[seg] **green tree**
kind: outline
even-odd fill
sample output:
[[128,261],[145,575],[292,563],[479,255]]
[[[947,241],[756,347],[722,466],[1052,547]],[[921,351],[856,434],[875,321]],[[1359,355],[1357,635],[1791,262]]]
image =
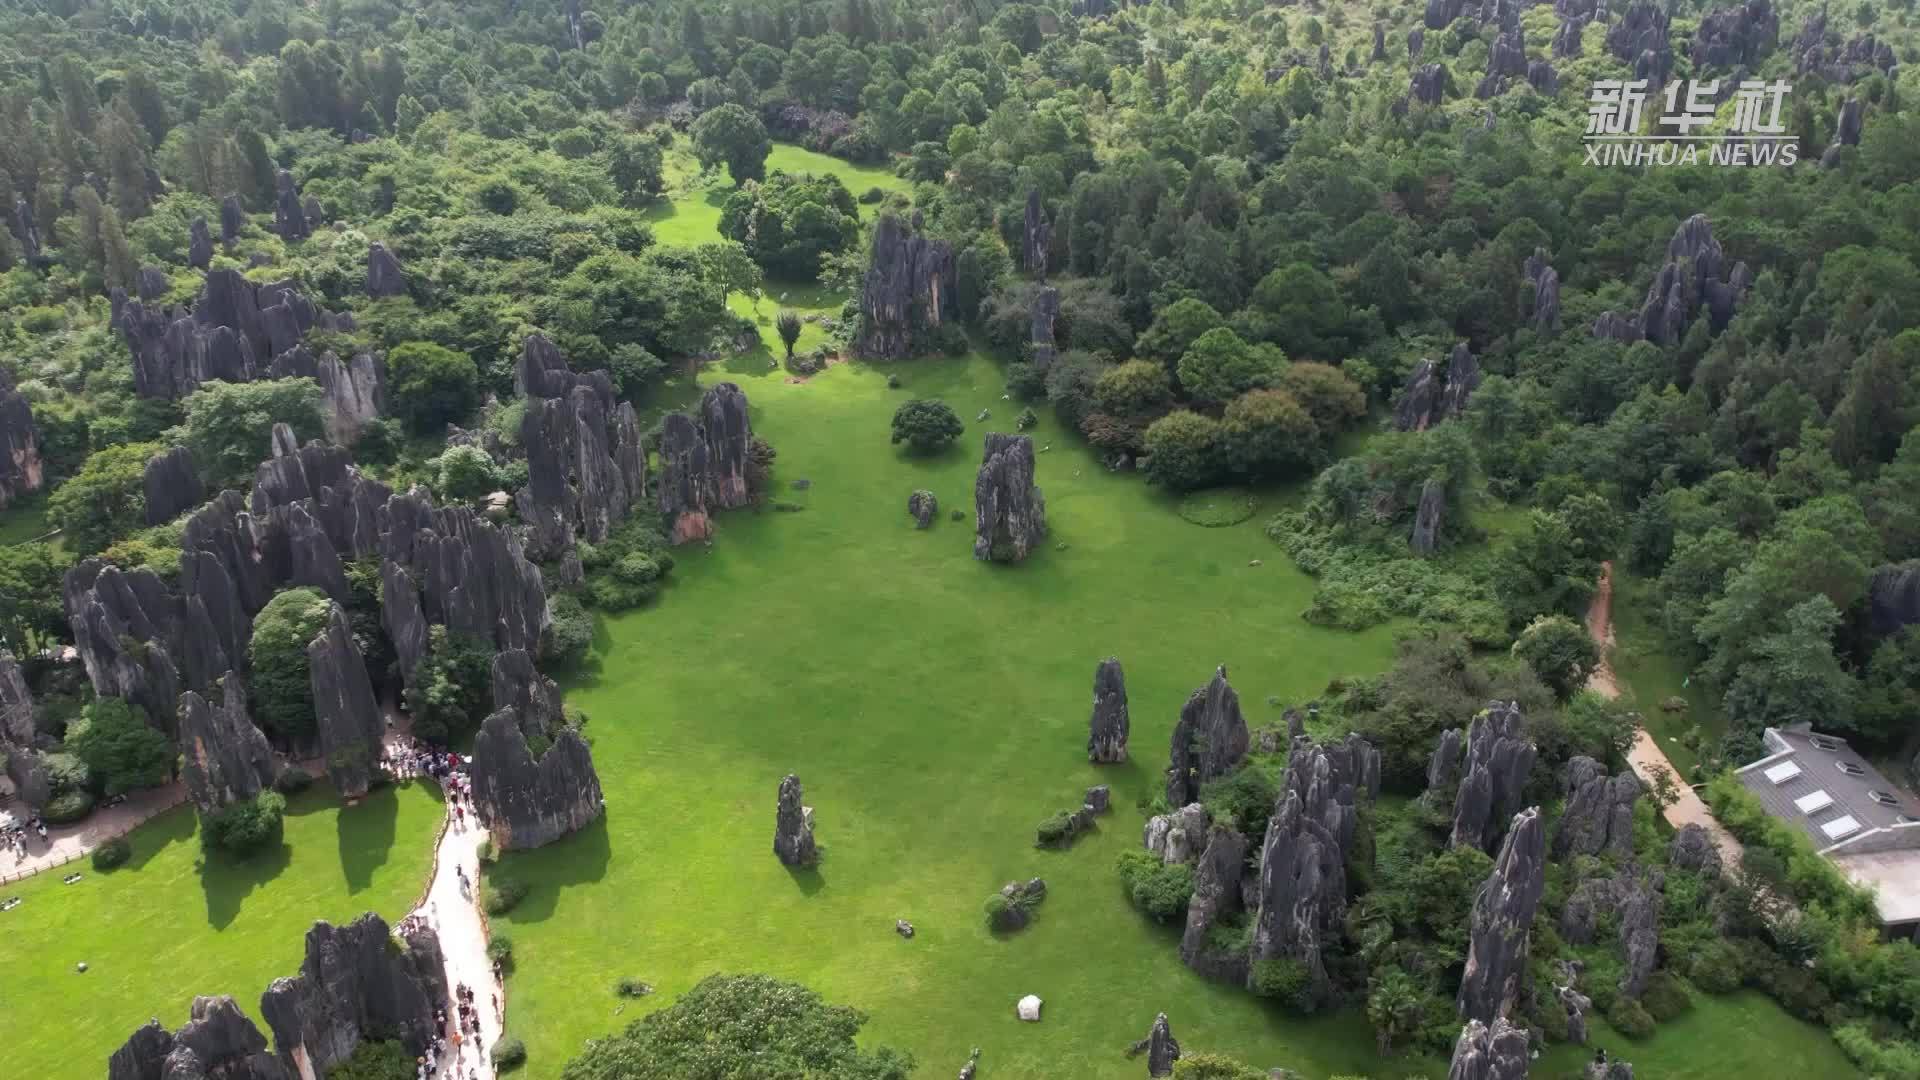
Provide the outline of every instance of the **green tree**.
[[1330,438],[1366,416],[1366,392],[1341,369],[1328,364],[1313,362],[1293,362],[1280,373],[1276,386],[1290,395],[1304,407],[1324,436]]
[[1146,330],[1135,343],[1134,352],[1137,357],[1160,362],[1171,370],[1197,339],[1207,332],[1225,326],[1225,321],[1215,309],[1201,300],[1189,297],[1160,310]]
[[262,461],[270,456],[270,433],[275,423],[287,423],[300,443],[323,436],[322,391],[311,378],[286,378],[239,383],[214,381],[203,384],[185,400],[185,442],[211,488],[244,487]]
[[1102,371],[1094,385],[1094,400],[1100,411],[1118,417],[1141,420],[1159,415],[1172,402],[1172,385],[1165,367],[1158,363],[1144,360],[1133,360]]
[[618,1035],[593,1041],[563,1069],[563,1080],[733,1080],[746,1077],[787,1080],[908,1080],[914,1066],[910,1056],[884,1046],[862,1049],[855,1038],[867,1018],[860,1010],[828,1004],[808,988],[764,975],[709,975],[670,1006],[643,1017]]
[[729,103],[710,110],[693,123],[691,131],[695,153],[702,166],[708,168],[725,164],[736,185],[765,178],[765,161],[771,151],[771,142],[761,121],[741,105]]
[[1560,700],[1566,701],[1583,688],[1600,663],[1599,647],[1583,625],[1564,615],[1550,615],[1537,618],[1524,629],[1516,640],[1512,650]]
[[166,783],[172,774],[175,756],[165,737],[121,698],[99,698],[84,707],[79,718],[68,725],[64,747],[86,764],[94,780],[107,797]]
[[1290,356],[1330,360],[1345,355],[1351,343],[1347,336],[1349,314],[1331,278],[1306,263],[1294,263],[1271,272],[1259,281],[1249,297],[1247,308],[1237,320],[1249,338],[1276,343]]
[[61,530],[64,548],[80,557],[96,554],[145,525],[144,469],[148,460],[165,448],[156,443],[130,443],[100,449],[87,457],[79,472],[55,488],[48,504],[48,521]]
[[405,419],[412,430],[421,434],[437,433],[448,423],[463,420],[479,405],[481,394],[478,369],[469,355],[431,342],[417,341],[401,344],[390,351],[388,357],[388,395],[397,413]]
[[265,731],[284,744],[302,744],[312,739],[316,724],[307,647],[324,629],[330,616],[331,601],[315,589],[302,587],[284,590],[270,599],[255,619],[249,646],[250,674],[248,680],[255,719]]
[[860,238],[857,203],[837,177],[778,173],[760,184],[748,184],[730,195],[722,209],[720,234],[744,245],[753,260],[773,276],[810,281],[820,276],[823,259],[856,249]]
[[70,632],[63,608],[62,583],[64,574],[71,561],[61,550],[48,543],[21,543],[0,547],[0,646],[22,656],[66,638]]
[[405,693],[406,703],[416,735],[429,741],[443,744],[476,730],[490,709],[491,661],[493,651],[485,643],[462,635],[450,634],[445,627],[435,626],[430,631],[428,652],[418,667],[415,685]]
[[1221,469],[1221,446],[1224,436],[1221,423],[1213,418],[1187,410],[1177,410],[1155,421],[1146,431],[1145,446],[1148,456],[1142,467],[1151,481],[1175,491],[1183,491],[1203,487],[1218,479]]
[[1395,967],[1372,979],[1366,1002],[1367,1015],[1375,1030],[1378,1050],[1383,1056],[1393,1053],[1395,1044],[1418,1032],[1426,1022],[1425,1010],[1426,996],[1417,983],[1404,971]]
[[663,156],[659,142],[650,135],[643,133],[618,133],[608,138],[604,151],[607,173],[627,206],[642,206],[659,197],[664,185]]
[[1305,407],[1287,392],[1280,390],[1252,390],[1231,401],[1224,410],[1221,447],[1228,467],[1244,476],[1261,479],[1285,474],[1309,464],[1320,450],[1320,429]]
[[435,491],[446,501],[470,503],[498,489],[501,484],[501,478],[492,458],[485,450],[473,445],[448,447],[435,461]]
[[1231,329],[1223,327],[1208,331],[1197,338],[1180,358],[1177,369],[1182,389],[1194,401],[1221,406],[1248,390],[1268,385],[1285,366],[1285,357],[1276,354],[1275,350],[1250,345]]
[[1208,1053],[1183,1053],[1182,1057],[1174,1062],[1173,1080],[1269,1080],[1271,1074],[1266,1069],[1259,1069],[1223,1055]]
[[1599,571],[1598,561],[1580,556],[1573,532],[1563,517],[1536,510],[1529,515],[1527,528],[1496,549],[1492,574],[1495,589],[1507,609],[1510,621],[1516,624],[1526,623],[1542,613],[1578,613],[1593,592]]
[[1808,721],[1820,728],[1852,729],[1857,687],[1832,649],[1832,636],[1841,619],[1839,611],[1825,595],[1813,595],[1786,611],[1779,628],[1762,636],[1750,646],[1751,659],[1741,664],[1727,690],[1723,703],[1728,717],[1730,757],[1742,748],[1749,753],[1737,755],[1737,761],[1757,756],[1760,734],[1766,728]]
[[918,453],[931,453],[942,449],[964,433],[964,424],[949,405],[937,399],[915,399],[904,403],[896,409],[891,422],[891,444],[906,443],[911,451]]
[[776,316],[776,329],[785,351],[786,359],[792,359],[794,348],[802,332],[802,322],[798,313],[790,309],[781,309]]
[[416,1075],[416,1063],[403,1044],[393,1040],[362,1039],[348,1059],[328,1069],[329,1080],[412,1080]]

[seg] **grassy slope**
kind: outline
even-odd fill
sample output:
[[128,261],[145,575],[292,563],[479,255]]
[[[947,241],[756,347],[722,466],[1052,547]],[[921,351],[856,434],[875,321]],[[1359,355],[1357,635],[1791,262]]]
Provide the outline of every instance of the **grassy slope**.
[[[173,809],[131,835],[134,859],[124,868],[100,875],[85,861],[0,888],[0,896],[21,896],[25,903],[0,917],[0,1075],[41,1078],[98,1078],[110,1053],[152,1015],[173,1028],[185,1021],[195,994],[230,994],[256,1018],[259,997],[273,978],[298,971],[305,932],[315,919],[346,920],[372,909],[392,921],[403,915],[423,889],[431,859],[431,840],[441,814],[438,795],[418,784],[379,792],[344,811],[324,784],[291,801],[283,850],[242,863],[203,863],[191,808]],[[71,887],[60,880],[74,870],[85,876]]]
[[[1678,738],[1696,724],[1712,743],[1725,733],[1726,722],[1717,697],[1702,683],[1682,686],[1688,672],[1684,659],[1668,645],[1658,622],[1658,593],[1656,584],[1617,570],[1612,612],[1616,642],[1612,665],[1621,684],[1639,707],[1645,726],[1684,777],[1697,762],[1697,755]],[[1665,712],[1659,704],[1673,696],[1684,697],[1690,706],[1682,712]]]

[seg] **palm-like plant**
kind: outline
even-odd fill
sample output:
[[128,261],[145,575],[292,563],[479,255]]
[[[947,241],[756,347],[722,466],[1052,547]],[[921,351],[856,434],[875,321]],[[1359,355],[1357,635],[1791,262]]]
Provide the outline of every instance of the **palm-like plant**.
[[791,309],[783,309],[778,312],[776,319],[776,329],[785,347],[786,358],[790,360],[793,355],[793,351],[802,329],[802,322],[799,314]]

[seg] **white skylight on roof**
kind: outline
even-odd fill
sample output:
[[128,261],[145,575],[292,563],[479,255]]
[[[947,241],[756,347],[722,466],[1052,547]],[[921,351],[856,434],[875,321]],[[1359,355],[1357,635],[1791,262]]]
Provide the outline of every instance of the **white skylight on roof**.
[[1824,790],[1819,790],[1795,799],[1795,805],[1803,814],[1811,815],[1832,806],[1834,802],[1833,798]]
[[1792,760],[1788,760],[1765,769],[1764,774],[1771,783],[1779,785],[1802,774],[1798,764]]
[[1857,820],[1848,815],[1823,824],[1820,830],[1831,840],[1838,840],[1860,830],[1861,826]]
[[1809,738],[1811,744],[1822,751],[1835,752],[1839,750],[1842,744],[1839,740],[1826,736],[1814,735]]

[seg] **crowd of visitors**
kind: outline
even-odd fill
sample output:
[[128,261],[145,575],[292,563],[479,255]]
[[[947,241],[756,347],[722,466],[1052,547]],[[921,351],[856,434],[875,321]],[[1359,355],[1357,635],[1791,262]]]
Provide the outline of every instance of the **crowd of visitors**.
[[24,824],[12,820],[0,829],[0,844],[4,844],[12,854],[16,866],[25,862],[28,857],[27,840],[29,833],[37,834],[40,844],[44,848],[48,842],[48,832],[46,824],[38,812],[31,812]]

